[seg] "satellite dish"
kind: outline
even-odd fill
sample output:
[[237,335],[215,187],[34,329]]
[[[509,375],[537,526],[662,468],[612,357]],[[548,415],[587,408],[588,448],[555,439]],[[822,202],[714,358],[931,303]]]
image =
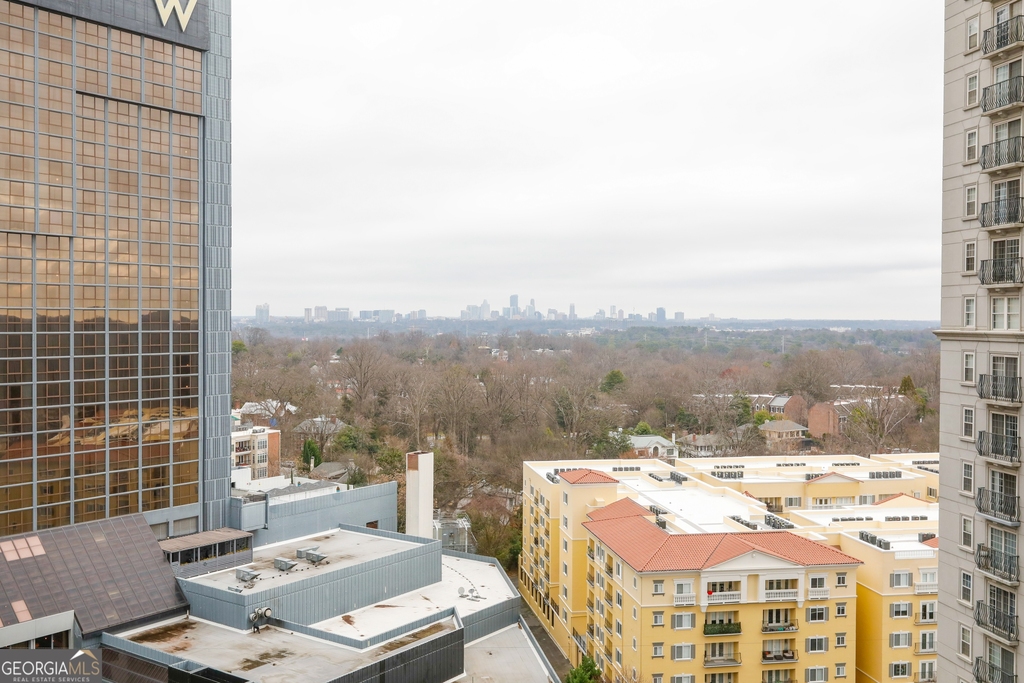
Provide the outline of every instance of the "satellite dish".
[[460,586],[458,589],[458,593],[460,597],[465,597],[465,591],[464,587]]

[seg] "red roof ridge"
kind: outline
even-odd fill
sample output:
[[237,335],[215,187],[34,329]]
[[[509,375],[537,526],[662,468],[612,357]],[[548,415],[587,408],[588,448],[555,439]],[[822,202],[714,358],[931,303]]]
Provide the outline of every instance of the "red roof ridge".
[[563,480],[572,485],[579,484],[612,483],[618,483],[618,480],[603,472],[587,468],[575,469],[567,470],[557,473]]
[[653,514],[650,510],[644,507],[631,498],[626,497],[604,506],[596,509],[587,514],[588,518],[595,521],[628,517],[645,516]]

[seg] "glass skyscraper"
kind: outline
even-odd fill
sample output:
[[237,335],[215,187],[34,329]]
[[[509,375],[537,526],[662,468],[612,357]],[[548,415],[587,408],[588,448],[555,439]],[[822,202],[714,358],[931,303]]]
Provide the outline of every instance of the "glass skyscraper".
[[159,537],[226,525],[230,462],[230,0],[40,0],[32,2],[0,1],[0,536],[143,511]]

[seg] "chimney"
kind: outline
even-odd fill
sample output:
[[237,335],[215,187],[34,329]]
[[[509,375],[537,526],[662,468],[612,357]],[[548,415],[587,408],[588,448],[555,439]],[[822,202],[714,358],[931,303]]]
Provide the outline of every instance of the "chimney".
[[671,436],[671,442],[674,444],[676,444],[676,433],[673,432]]
[[407,475],[406,480],[406,534],[426,538],[433,538],[433,499],[434,477],[434,452],[412,452],[406,454]]

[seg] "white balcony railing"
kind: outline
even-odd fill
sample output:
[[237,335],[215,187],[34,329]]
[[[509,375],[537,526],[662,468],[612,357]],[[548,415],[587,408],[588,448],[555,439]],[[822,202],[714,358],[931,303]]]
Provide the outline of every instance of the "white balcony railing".
[[927,583],[919,583],[915,584],[915,594],[933,594],[938,593],[938,582],[929,582]]
[[742,595],[740,591],[728,591],[726,592],[719,592],[713,593],[708,596],[708,604],[740,603]]
[[674,595],[674,606],[694,606],[696,603],[696,594],[692,593],[684,593],[682,594],[678,593]]
[[764,601],[794,601],[798,599],[798,590],[794,589],[786,589],[782,590],[769,590],[765,591]]
[[830,589],[826,587],[827,588],[808,588],[808,599],[813,600],[824,600],[829,598],[830,594]]

